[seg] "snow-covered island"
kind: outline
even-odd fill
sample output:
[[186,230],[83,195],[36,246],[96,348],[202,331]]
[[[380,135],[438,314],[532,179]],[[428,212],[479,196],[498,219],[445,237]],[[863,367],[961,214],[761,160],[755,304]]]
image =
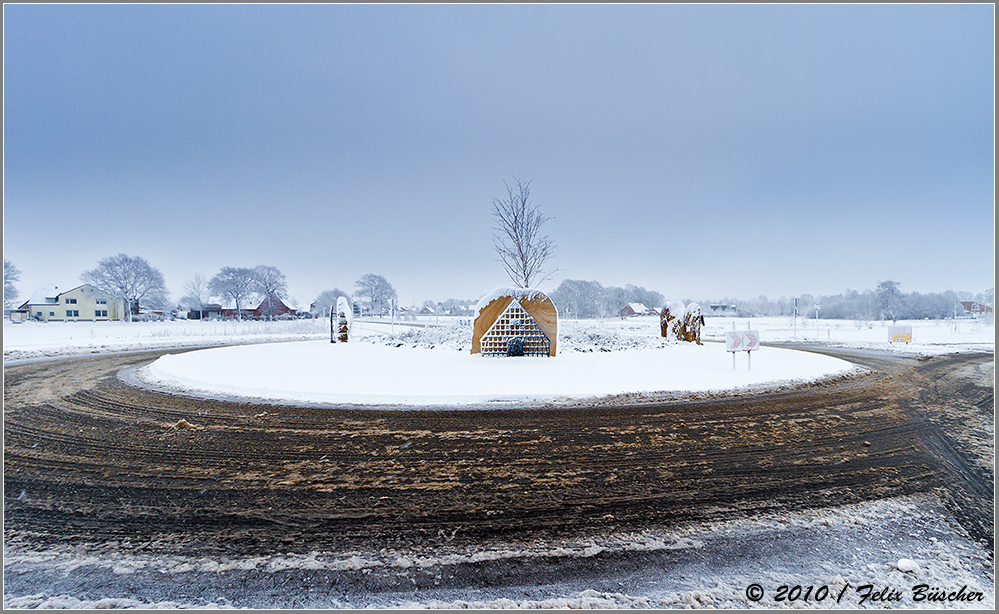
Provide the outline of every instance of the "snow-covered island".
[[[365,405],[449,405],[563,402],[625,394],[743,392],[799,385],[852,372],[853,366],[842,360],[797,350],[767,347],[756,352],[750,368],[744,352],[736,354],[734,362],[722,343],[726,330],[760,329],[764,343],[795,342],[924,354],[976,349],[994,351],[994,327],[977,320],[914,321],[912,344],[889,343],[886,323],[778,318],[707,318],[703,346],[668,341],[660,336],[658,317],[644,316],[598,320],[563,320],[558,328],[559,355],[553,358],[501,358],[470,355],[471,328],[469,319],[429,317],[415,325],[379,320],[354,323],[354,343],[330,344],[327,320],[220,322],[216,321],[23,323],[4,322],[4,361],[106,352],[178,348],[137,373],[138,380],[164,389],[225,398],[247,398],[271,401]],[[189,352],[186,347],[228,346]]]

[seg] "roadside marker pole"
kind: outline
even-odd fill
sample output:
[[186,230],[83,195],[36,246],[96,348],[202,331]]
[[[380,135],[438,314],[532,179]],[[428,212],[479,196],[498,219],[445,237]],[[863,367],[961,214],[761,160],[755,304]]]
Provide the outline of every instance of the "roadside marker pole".
[[796,320],[798,313],[798,298],[794,298],[793,319],[793,328],[794,332],[793,333],[794,339],[796,339]]

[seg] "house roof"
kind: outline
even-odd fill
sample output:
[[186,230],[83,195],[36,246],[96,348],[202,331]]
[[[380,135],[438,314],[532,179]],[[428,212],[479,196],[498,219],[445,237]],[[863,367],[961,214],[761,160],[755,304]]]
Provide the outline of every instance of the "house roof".
[[[277,294],[271,294],[269,298],[270,298],[270,304],[273,309],[279,306],[283,306],[287,309],[290,309],[281,299]],[[268,298],[264,297],[259,304],[258,309],[264,309],[268,304]]]
[[98,289],[93,286],[89,284],[82,284],[65,291],[58,292],[60,296],[76,290],[80,289],[84,287],[89,287],[99,291]]
[[640,313],[648,311],[648,308],[643,305],[645,304],[637,303],[628,303],[627,306],[631,308],[635,313]]
[[34,305],[53,304],[57,303],[59,294],[58,286],[50,285],[35,290],[31,296],[26,302],[22,304],[22,308],[27,305]]

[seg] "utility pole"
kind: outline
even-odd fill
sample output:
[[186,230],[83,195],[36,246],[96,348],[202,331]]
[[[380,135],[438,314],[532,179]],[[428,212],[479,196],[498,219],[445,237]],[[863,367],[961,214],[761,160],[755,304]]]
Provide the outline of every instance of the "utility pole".
[[798,313],[798,298],[794,298],[793,319],[793,325],[794,337],[796,340],[796,320]]

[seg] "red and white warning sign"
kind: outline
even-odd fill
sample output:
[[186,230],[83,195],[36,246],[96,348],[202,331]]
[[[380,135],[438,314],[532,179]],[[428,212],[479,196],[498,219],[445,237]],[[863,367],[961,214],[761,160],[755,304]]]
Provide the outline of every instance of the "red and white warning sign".
[[751,330],[749,331],[726,331],[726,351],[731,352],[745,351],[748,352],[758,350],[760,346],[760,332]]
[[743,341],[742,332],[738,331],[726,331],[726,351],[731,352],[735,352],[743,350]]

